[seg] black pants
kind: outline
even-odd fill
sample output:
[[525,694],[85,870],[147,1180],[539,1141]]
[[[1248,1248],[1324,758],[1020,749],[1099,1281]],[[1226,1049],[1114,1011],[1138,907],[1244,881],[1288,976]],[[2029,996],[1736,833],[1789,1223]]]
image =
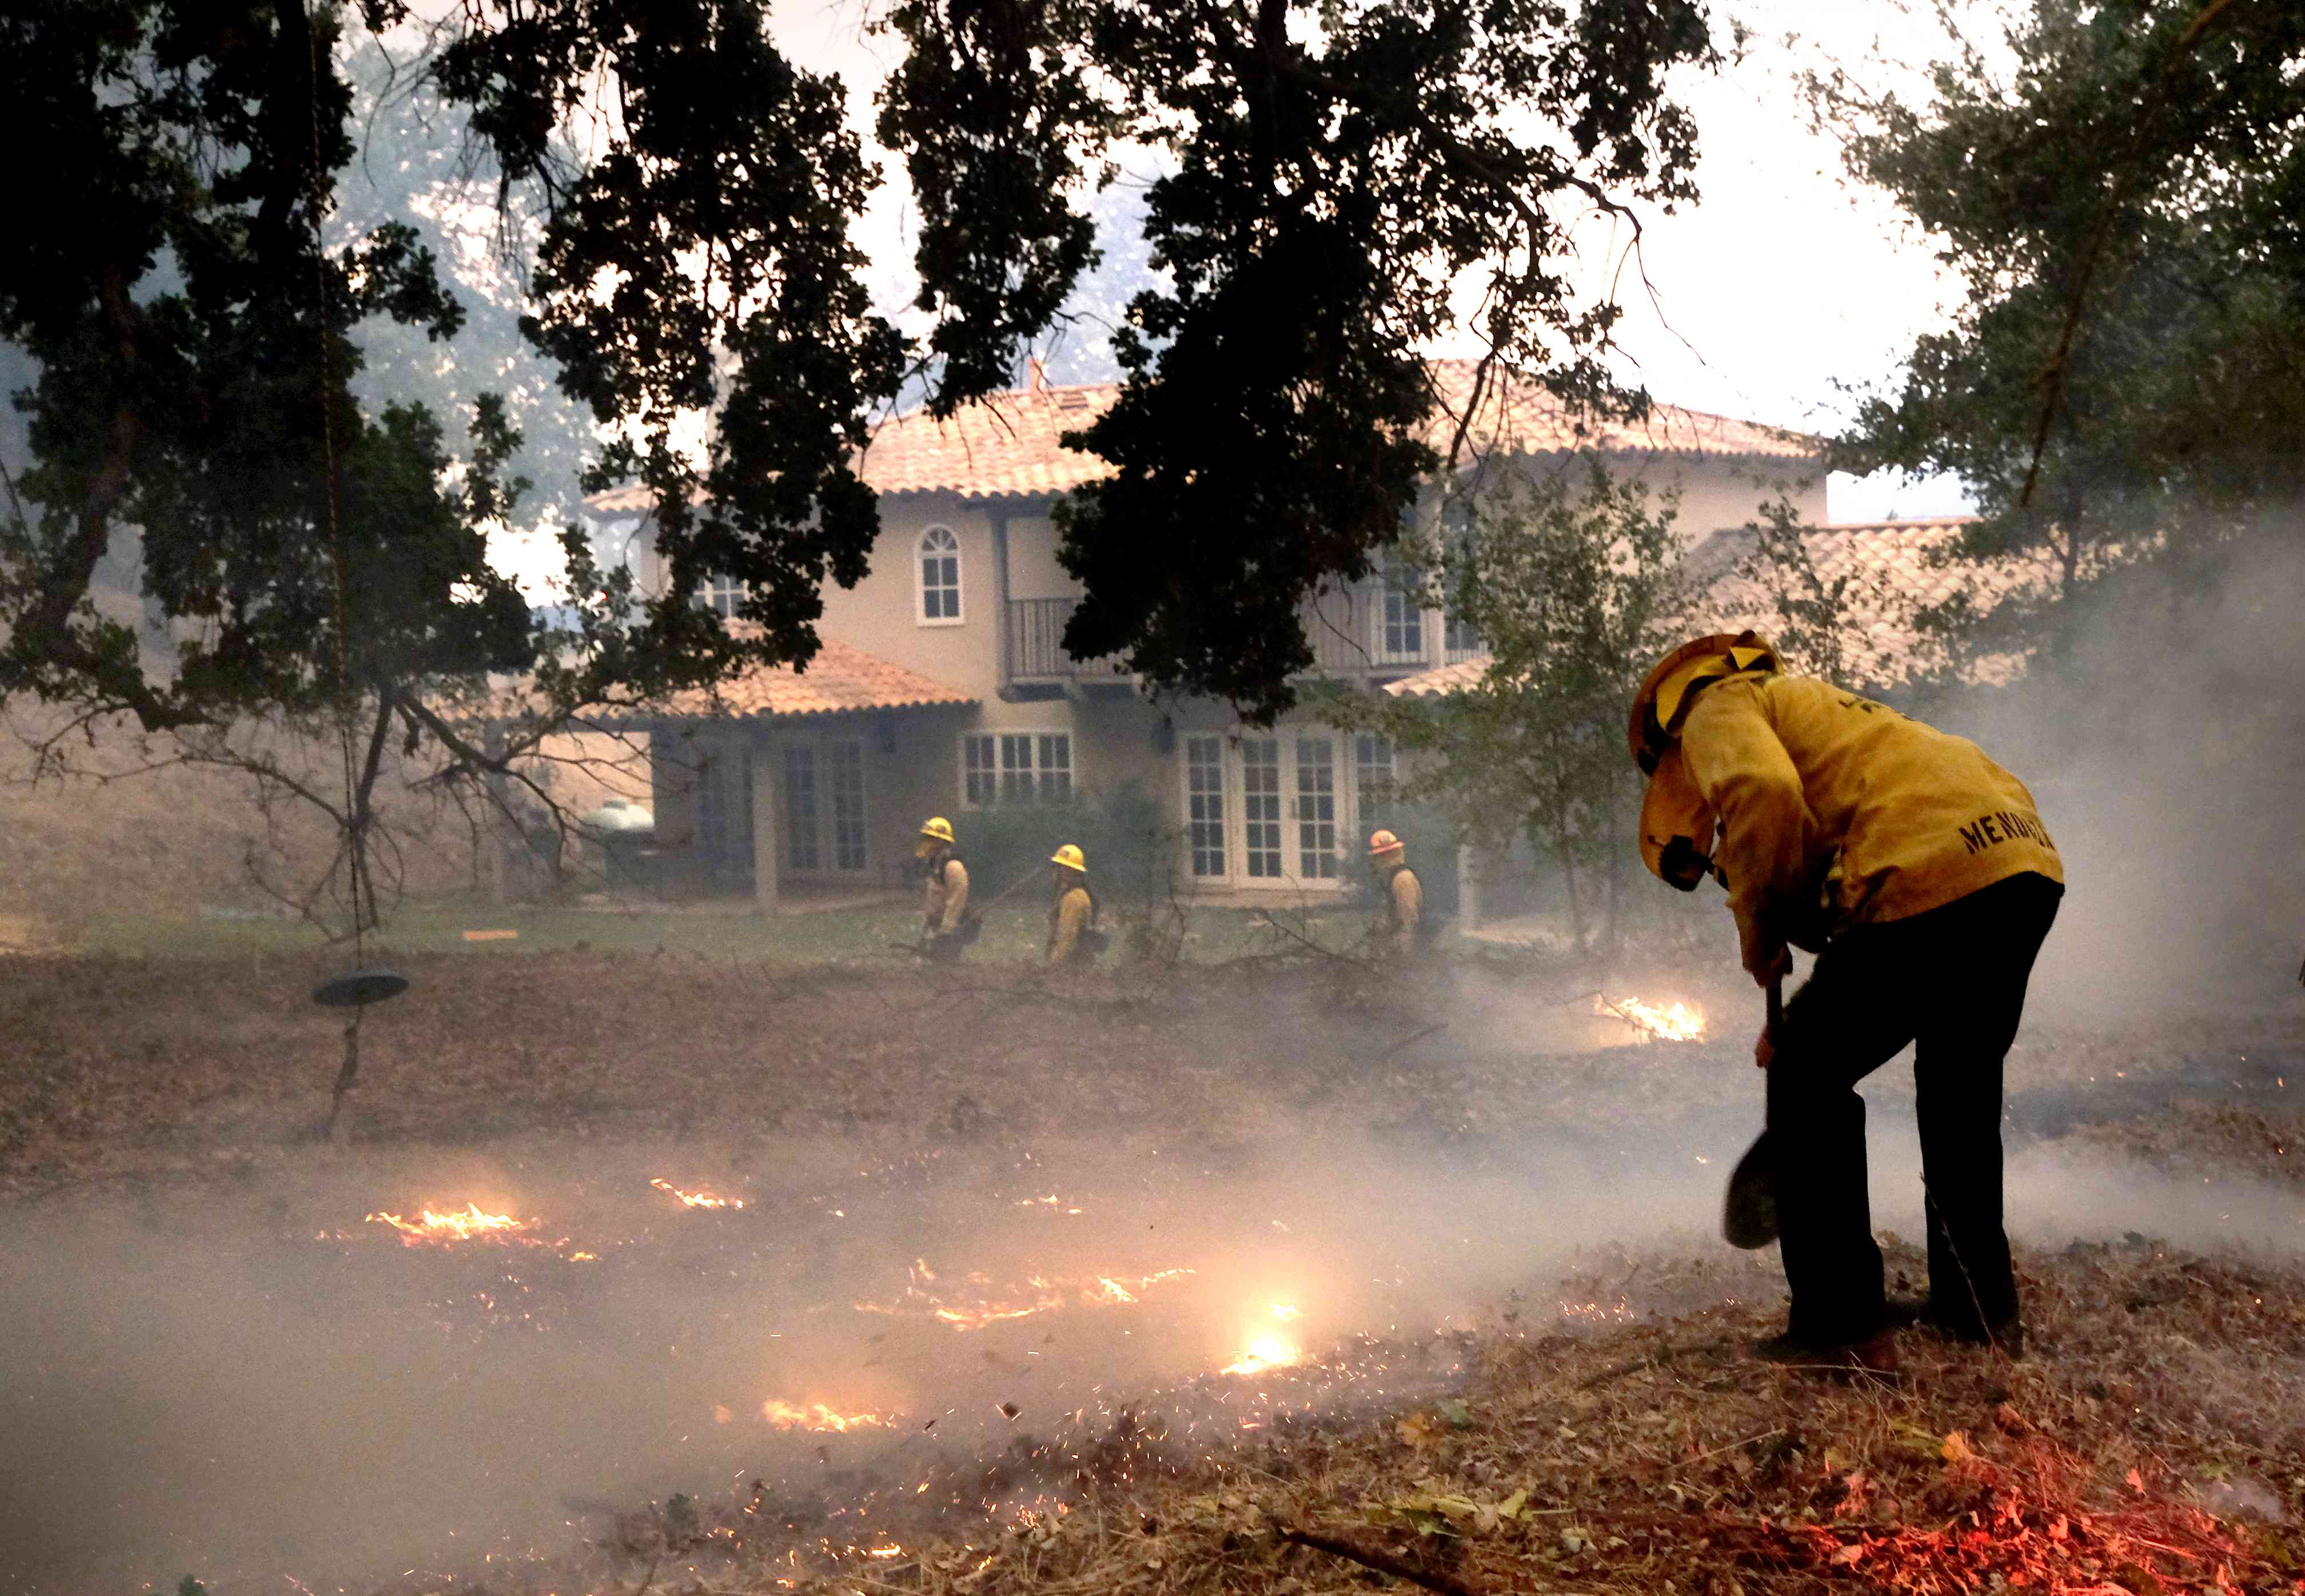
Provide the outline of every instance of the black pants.
[[1911,918],[1855,929],[1828,944],[1810,978],[1787,1004],[1768,1082],[1767,1118],[1775,1162],[1782,1254],[1792,1302],[1790,1334],[1821,1346],[1859,1340],[1877,1332],[1884,1319],[1883,1259],[1871,1234],[1863,1105],[1854,1085],[1913,1041],[1933,1316],[1951,1329],[1971,1336],[2015,1320],[2019,1304],[2003,1221],[2003,1150],[2000,1137],[2003,1061],[2019,1023],[2030,972],[2063,892],[2047,878],[2029,872]]

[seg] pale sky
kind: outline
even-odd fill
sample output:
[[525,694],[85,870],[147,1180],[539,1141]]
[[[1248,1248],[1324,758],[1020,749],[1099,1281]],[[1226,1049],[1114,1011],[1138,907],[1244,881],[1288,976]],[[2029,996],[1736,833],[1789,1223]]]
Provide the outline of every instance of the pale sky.
[[[1716,23],[1739,17],[1756,38],[1745,59],[1716,74],[1690,74],[1680,90],[1697,117],[1702,148],[1699,206],[1644,218],[1644,257],[1654,301],[1629,272],[1620,332],[1627,376],[1645,382],[1655,398],[1699,409],[1817,431],[1833,430],[1850,411],[1835,382],[1871,386],[1890,378],[1916,335],[1940,326],[1957,293],[1944,284],[1929,242],[1903,227],[1888,202],[1842,182],[1837,148],[1810,132],[1794,80],[1800,69],[1831,57],[1873,83],[1904,76],[1945,51],[1934,20],[1892,0],[1714,0]],[[850,89],[860,128],[871,122],[870,91],[892,53],[890,41],[863,36],[859,0],[806,0],[778,11],[779,41],[806,66],[838,72]],[[1947,480],[1907,482],[1834,476],[1829,486],[1829,514],[1837,521],[1950,514],[1965,508],[1958,485]],[[883,156],[886,183],[862,239],[880,266],[876,288],[891,311],[906,301],[909,248],[901,170]],[[1586,267],[1597,281],[1618,254],[1604,229],[1593,229],[1586,245]]]

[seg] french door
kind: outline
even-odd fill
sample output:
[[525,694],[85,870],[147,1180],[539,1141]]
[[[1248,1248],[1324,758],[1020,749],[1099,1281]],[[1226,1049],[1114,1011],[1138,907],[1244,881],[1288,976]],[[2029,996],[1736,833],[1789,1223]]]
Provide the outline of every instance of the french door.
[[780,864],[783,874],[804,878],[838,879],[862,876],[869,868],[863,745],[861,740],[829,737],[787,736],[782,740]]
[[1351,776],[1351,740],[1326,729],[1282,730],[1271,733],[1187,736],[1183,770],[1187,867],[1195,882],[1209,886],[1326,887],[1340,880],[1350,811],[1344,805]]

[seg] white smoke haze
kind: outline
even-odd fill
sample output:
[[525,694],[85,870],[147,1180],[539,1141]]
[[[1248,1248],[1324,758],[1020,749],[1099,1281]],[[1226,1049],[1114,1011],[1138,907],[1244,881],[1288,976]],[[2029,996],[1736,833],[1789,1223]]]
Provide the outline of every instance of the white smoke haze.
[[2067,666],[2009,689],[1976,693],[1937,713],[1946,728],[1972,737],[2032,787],[2068,868],[2068,893],[2036,978],[2036,1013],[2088,1019],[2292,991],[2305,938],[2305,805],[2300,805],[2300,682],[2305,682],[2305,566],[2293,535],[2262,534],[2201,592],[2187,594],[2150,572],[2116,578],[2088,603]]

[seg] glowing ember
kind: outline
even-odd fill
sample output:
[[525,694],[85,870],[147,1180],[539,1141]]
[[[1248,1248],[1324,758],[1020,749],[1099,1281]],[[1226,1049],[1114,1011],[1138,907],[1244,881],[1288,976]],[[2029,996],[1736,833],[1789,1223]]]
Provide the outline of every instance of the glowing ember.
[[1644,1037],[1684,1041],[1702,1040],[1706,1030],[1703,1012],[1679,1001],[1663,1008],[1634,998],[1611,998],[1601,997],[1596,998],[1594,1013],[1620,1018],[1643,1033]]
[[404,1245],[443,1244],[484,1237],[509,1239],[532,1227],[534,1221],[523,1222],[508,1215],[489,1214],[470,1202],[464,1210],[439,1213],[426,1208],[416,1221],[388,1212],[371,1212],[365,1216],[367,1221],[385,1223],[399,1233]]
[[888,1420],[872,1413],[843,1414],[822,1404],[796,1405],[772,1398],[762,1403],[762,1417],[780,1430],[805,1429],[810,1430],[844,1432],[854,1429],[887,1427]]
[[651,1186],[676,1197],[687,1208],[741,1210],[745,1205],[742,1200],[723,1198],[705,1192],[693,1193],[677,1188],[661,1177],[654,1177],[649,1182]]

